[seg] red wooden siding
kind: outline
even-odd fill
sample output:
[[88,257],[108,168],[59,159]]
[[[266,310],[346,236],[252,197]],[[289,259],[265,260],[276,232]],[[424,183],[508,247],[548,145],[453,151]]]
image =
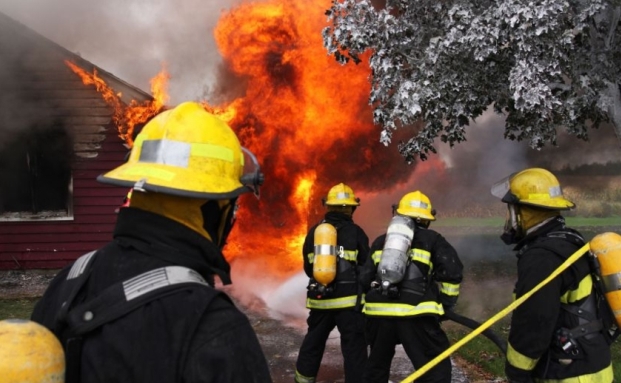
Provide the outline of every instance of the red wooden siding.
[[[85,159],[76,156],[73,174],[73,205],[74,219],[70,221],[38,221],[16,222],[0,222],[0,269],[61,268],[81,255],[102,246],[111,239],[116,217],[115,209],[121,204],[127,190],[101,184],[95,181],[96,176],[123,163],[126,151],[116,133],[114,128],[110,127],[101,146],[101,151],[105,151],[110,155]],[[109,154],[117,154],[115,158]]]
[[118,92],[129,95],[139,102],[152,98],[147,94],[128,84],[39,35],[33,31],[0,13],[0,65],[5,57],[21,57],[14,77],[20,85],[14,92],[44,99],[48,115],[61,118],[73,140],[74,154],[72,164],[73,194],[73,220],[60,220],[0,221],[0,269],[61,268],[81,255],[102,246],[111,239],[116,217],[115,210],[121,203],[128,190],[98,183],[95,179],[98,175],[123,163],[127,151],[111,121],[112,111],[93,86],[84,86],[78,76],[65,65],[64,60],[69,59],[90,72],[95,68],[100,76]]

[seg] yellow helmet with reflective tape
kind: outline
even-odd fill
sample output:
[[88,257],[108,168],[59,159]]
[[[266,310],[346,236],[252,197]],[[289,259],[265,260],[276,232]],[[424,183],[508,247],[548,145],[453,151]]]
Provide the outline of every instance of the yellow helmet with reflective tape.
[[559,181],[550,171],[540,168],[529,168],[516,173],[497,183],[492,188],[492,194],[497,197],[502,198],[502,202],[513,204],[520,204],[533,206],[555,210],[565,210],[574,208],[575,204],[564,197]]
[[65,372],[65,358],[63,349],[59,341],[53,333],[43,326],[33,321],[18,319],[7,319],[0,321],[0,381],[8,383],[39,383],[64,382]]
[[428,197],[420,191],[415,191],[409,193],[402,197],[396,209],[396,212],[401,215],[433,221],[435,220],[435,212]]
[[330,206],[359,206],[360,199],[355,197],[353,190],[348,186],[341,182],[340,184],[333,186],[329,191],[327,196],[324,200],[324,204]]
[[[229,199],[251,190],[258,191],[258,187],[263,181],[256,158],[247,149],[242,148],[236,135],[226,123],[204,109],[198,102],[185,102],[172,109],[162,112],[147,123],[137,137],[128,160],[126,163],[98,177],[98,181],[119,186],[131,187],[140,191],[149,191],[185,197],[212,199]],[[245,175],[244,169],[249,165],[255,168]]]

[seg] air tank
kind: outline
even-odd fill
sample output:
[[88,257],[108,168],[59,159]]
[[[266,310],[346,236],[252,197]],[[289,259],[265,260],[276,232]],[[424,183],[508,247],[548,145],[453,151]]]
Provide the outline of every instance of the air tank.
[[316,228],[314,232],[314,250],[313,273],[314,279],[319,283],[325,286],[329,284],[335,279],[337,270],[337,251],[336,247],[337,241],[337,231],[335,227],[328,223],[321,223]]
[[394,215],[388,227],[385,241],[380,261],[378,267],[378,277],[381,279],[382,285],[399,283],[403,279],[408,263],[409,252],[414,234],[415,225],[413,219],[405,216]]
[[0,381],[10,383],[26,382],[31,383],[39,383],[64,382],[65,374],[65,360],[64,351],[60,342],[54,334],[42,325],[32,321],[20,319],[7,319],[0,321]]
[[611,232],[607,232],[595,236],[589,243],[592,254],[595,256],[600,269],[601,277],[605,290],[605,298],[615,318],[618,327],[621,328],[621,235]]

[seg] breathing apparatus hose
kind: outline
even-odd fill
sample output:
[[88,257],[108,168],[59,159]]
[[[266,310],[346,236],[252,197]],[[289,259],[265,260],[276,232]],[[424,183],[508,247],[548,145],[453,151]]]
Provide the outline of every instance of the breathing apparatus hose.
[[589,242],[575,252],[545,279],[524,295],[517,299],[484,323],[436,357],[407,377],[400,383],[410,383],[421,376],[462,346],[487,329],[499,320],[511,312],[544,286],[560,274],[575,262],[590,249]]
[[[469,318],[456,313],[456,312],[446,310],[444,316],[448,319],[454,322],[474,330],[481,326],[481,323]],[[490,329],[486,329],[481,333],[490,340],[506,355],[506,351],[507,347],[506,341],[499,338],[497,334]]]

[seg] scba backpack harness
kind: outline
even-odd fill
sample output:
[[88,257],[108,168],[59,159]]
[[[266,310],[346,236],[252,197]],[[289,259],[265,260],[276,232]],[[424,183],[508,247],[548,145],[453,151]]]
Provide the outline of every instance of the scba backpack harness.
[[[80,297],[80,293],[90,277],[92,265],[97,254],[97,250],[81,256],[73,265],[62,288],[63,297],[68,297],[63,303],[57,317],[54,332],[62,339],[66,339],[63,345],[66,359],[66,383],[80,383],[80,369],[83,339],[91,332],[106,324],[122,317],[148,303],[183,290],[205,285],[208,298],[203,302],[206,308],[214,298],[222,293],[210,287],[203,277],[194,270],[180,266],[167,266],[148,271],[124,281],[116,283],[108,287],[99,295],[87,301]],[[185,355],[180,359],[185,362]]]
[[[590,294],[580,305],[561,304],[561,308],[578,319],[578,325],[570,329],[562,328],[557,329],[555,337],[555,343],[565,354],[576,356],[580,353],[580,338],[590,339],[601,332],[610,344],[619,336],[619,330],[616,326],[615,318],[605,297],[604,288],[601,282],[601,273],[593,256],[587,254],[590,274],[593,281],[594,293]],[[553,245],[554,240],[561,240],[571,243],[578,249],[585,244],[584,239],[576,232],[568,229],[548,233],[531,245],[521,249],[520,254],[535,247],[545,249],[560,257],[563,261],[567,259],[567,254],[560,253],[557,247]]]
[[[315,299],[329,298],[332,297],[339,285],[353,284],[357,284],[358,276],[358,270],[354,266],[357,261],[357,252],[345,250],[342,246],[337,246],[338,232],[343,228],[351,224],[348,222],[330,223],[323,219],[314,230],[313,277],[309,282],[307,290],[314,294]],[[362,305],[362,290],[358,289],[355,307],[358,308]],[[351,273],[350,277],[342,278],[349,273]]]

